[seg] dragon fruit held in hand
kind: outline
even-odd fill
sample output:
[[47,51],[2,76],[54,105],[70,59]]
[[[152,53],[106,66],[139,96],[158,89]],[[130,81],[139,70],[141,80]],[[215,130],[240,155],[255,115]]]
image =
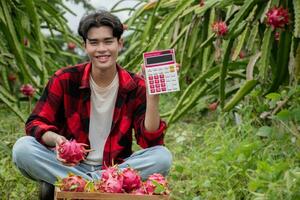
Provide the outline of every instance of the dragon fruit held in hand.
[[91,150],[87,150],[83,147],[88,145],[81,143],[77,143],[76,140],[72,140],[70,141],[66,141],[62,143],[58,146],[56,150],[57,150],[58,154],[61,159],[65,160],[66,163],[73,164],[77,164],[81,161],[85,159],[85,155]]
[[137,171],[131,168],[125,168],[122,173],[123,175],[123,189],[128,193],[139,188],[140,188],[142,183],[141,178]]
[[80,176],[75,175],[71,173],[67,175],[69,176],[59,180],[58,181],[55,185],[61,189],[59,190],[65,191],[82,192],[85,190],[85,187],[87,183],[87,181]]

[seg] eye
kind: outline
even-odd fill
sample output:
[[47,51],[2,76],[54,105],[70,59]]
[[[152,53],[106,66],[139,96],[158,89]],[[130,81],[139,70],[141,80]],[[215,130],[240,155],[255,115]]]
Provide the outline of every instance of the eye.
[[108,44],[112,44],[113,42],[113,40],[106,40],[105,43]]
[[95,46],[99,43],[96,41],[89,41],[89,44],[93,45],[91,46]]

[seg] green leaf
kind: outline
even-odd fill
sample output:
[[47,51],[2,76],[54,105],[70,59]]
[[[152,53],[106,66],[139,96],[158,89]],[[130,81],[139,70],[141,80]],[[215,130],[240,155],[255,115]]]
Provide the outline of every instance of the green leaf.
[[290,111],[286,109],[284,109],[282,110],[276,114],[276,118],[283,121],[288,121],[290,119],[291,115]]
[[166,189],[165,188],[163,185],[158,183],[157,181],[153,180],[152,179],[152,183],[156,186],[155,187],[154,193],[156,194],[160,194],[164,193]]
[[274,93],[270,93],[266,95],[266,98],[274,101],[277,101],[281,99],[281,95],[278,93],[272,92]]
[[300,38],[300,1],[298,0],[293,0],[294,10],[293,8],[294,12],[294,19],[295,17],[294,24],[295,22],[294,29],[294,36],[298,38]]
[[223,110],[226,112],[230,110],[243,98],[248,94],[249,94],[252,89],[256,86],[257,82],[257,80],[249,80],[245,82],[243,86],[241,86],[241,87],[228,103],[226,104]]
[[227,76],[227,69],[230,58],[231,52],[232,46],[233,48],[234,39],[230,39],[227,44],[225,54],[222,63],[222,65],[220,69],[219,86],[219,95],[221,108],[223,108],[225,103],[225,80]]
[[259,67],[260,75],[262,78],[266,78],[267,70],[269,65],[271,52],[272,49],[273,39],[272,29],[271,28],[267,28],[265,31],[262,43],[261,53],[262,51],[261,60],[261,66]]
[[271,136],[273,130],[272,127],[267,126],[264,126],[260,127],[256,134],[258,136],[263,137],[267,137]]

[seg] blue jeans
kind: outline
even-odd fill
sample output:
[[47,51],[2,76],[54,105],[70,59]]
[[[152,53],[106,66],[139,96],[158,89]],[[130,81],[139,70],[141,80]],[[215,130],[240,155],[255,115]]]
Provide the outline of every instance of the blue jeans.
[[[89,181],[100,179],[102,171],[101,169],[102,165],[89,165],[85,163],[81,163],[73,167],[66,166],[56,159],[56,152],[40,144],[34,137],[28,136],[24,136],[17,140],[13,148],[13,161],[15,164],[24,175],[29,178],[38,181],[43,181],[54,184],[58,177],[64,178],[70,173],[81,176]],[[122,163],[118,166],[121,170],[129,166],[139,171],[143,180],[147,179],[148,176],[154,173],[160,173],[166,176],[172,163],[172,155],[166,147],[162,146],[156,146],[140,150],[135,152]]]

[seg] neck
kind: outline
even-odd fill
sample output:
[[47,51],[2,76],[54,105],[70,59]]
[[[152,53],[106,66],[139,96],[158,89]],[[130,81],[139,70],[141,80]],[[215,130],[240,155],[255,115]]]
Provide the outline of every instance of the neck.
[[107,69],[99,69],[92,67],[91,72],[92,77],[96,84],[100,87],[105,87],[109,85],[113,80],[117,72],[117,68],[116,67]]

